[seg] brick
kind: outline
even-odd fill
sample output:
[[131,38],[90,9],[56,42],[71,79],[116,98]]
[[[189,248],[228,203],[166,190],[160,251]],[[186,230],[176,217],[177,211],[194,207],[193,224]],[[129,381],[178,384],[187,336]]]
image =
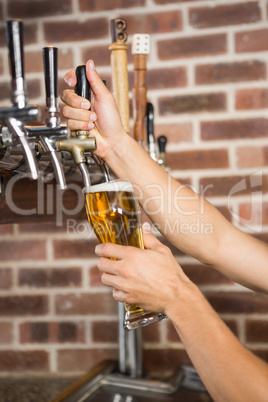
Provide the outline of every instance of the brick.
[[39,79],[30,79],[32,80],[27,80],[27,84],[29,99],[32,99],[37,98],[41,96],[41,84]]
[[84,323],[80,322],[76,323],[77,322],[60,322],[62,323],[58,323],[58,342],[62,343],[67,342],[73,342],[71,343],[78,342],[85,342],[85,328]]
[[79,0],[79,7],[81,11],[89,11],[93,12],[98,11],[113,10],[119,8],[128,8],[141,7],[145,5],[145,0],[135,0],[135,2],[132,1],[134,0],[114,0],[113,2],[94,0]]
[[[184,364],[191,365],[191,362],[185,350],[179,349],[174,349],[168,348],[164,349],[156,348],[144,349],[144,366],[145,372],[155,373],[159,374],[163,379],[169,373],[173,373],[178,367]],[[188,399],[184,399],[185,401]]]
[[1,224],[0,227],[0,235],[10,234],[14,234],[13,233],[14,226],[11,224]]
[[10,268],[1,268],[0,271],[0,289],[10,289],[12,285],[12,269]]
[[146,32],[147,34],[164,33],[182,31],[182,16],[180,10],[163,12],[158,12],[147,14],[143,13],[143,14],[130,15],[122,16],[122,18],[126,20],[127,24],[127,31],[128,35],[132,35],[138,32]]
[[113,299],[111,293],[92,293],[94,294],[78,293],[80,294],[57,295],[55,299],[55,305],[56,313],[65,315],[76,314],[84,315],[111,314],[115,314],[117,310],[117,303]]
[[117,356],[117,350],[101,348],[102,349],[93,348],[95,349],[85,349],[59,350],[57,354],[58,356],[58,370],[61,372],[85,372],[93,369],[96,365],[104,360],[109,359],[116,360]]
[[56,222],[43,222],[40,226],[40,222],[33,222],[29,223],[23,223],[18,225],[19,234],[20,233],[42,233],[46,234],[53,233],[66,233],[67,229],[66,225],[64,222],[62,226],[56,226]]
[[235,49],[237,53],[252,52],[267,51],[268,49],[268,29],[258,29],[260,30],[248,31],[240,32],[235,34]]
[[6,350],[6,351],[0,350],[0,371],[6,371],[13,372],[15,371],[22,372],[35,370],[33,371],[39,371],[48,370],[48,353],[44,351],[37,350],[29,351],[14,351],[10,350],[10,351]]
[[207,121],[201,122],[201,136],[202,140],[226,140],[248,138],[256,138],[267,137],[268,133],[268,120],[264,118],[253,118],[249,119],[240,119],[217,121]]
[[20,342],[24,344],[25,343],[62,343],[69,342],[73,343],[80,342],[85,342],[85,326],[83,322],[73,322],[66,321],[62,322],[27,322],[20,324],[19,328],[20,338]]
[[187,123],[165,124],[156,124],[154,130],[155,128],[155,133],[156,141],[159,136],[163,134],[167,136],[168,144],[170,143],[174,143],[174,144],[182,142],[192,142],[193,140],[193,128],[192,123]]
[[[37,42],[37,24],[35,23],[25,23],[23,26],[23,41],[25,45],[31,44]],[[5,25],[1,25],[0,30],[0,47],[6,47],[7,45],[6,35],[5,30]]]
[[19,286],[43,287],[66,287],[81,286],[81,278],[82,276],[80,268],[63,268],[45,269],[36,268],[32,269],[19,269]]
[[222,111],[226,110],[226,93],[206,93],[208,94],[187,95],[168,97],[163,97],[159,98],[159,113],[164,116],[173,114],[192,113],[211,112]]
[[79,258],[86,258],[95,257],[95,247],[98,243],[98,240],[90,240],[86,239],[86,240],[57,240],[54,241],[54,259]]
[[4,296],[0,298],[0,316],[14,316],[16,315],[21,316],[29,314],[33,315],[46,314],[48,311],[48,300],[47,296],[38,295],[36,296],[19,296],[12,295],[4,297]]
[[235,82],[250,81],[261,80],[266,78],[266,66],[264,62],[254,60],[250,61],[229,63],[209,64],[197,66],[195,70],[196,77],[195,80],[197,85],[201,85],[222,83]]
[[260,167],[267,166],[268,162],[268,148],[267,146],[259,147],[247,146],[243,146],[245,147],[238,147],[236,151],[237,160],[236,162],[238,167],[243,167],[241,168],[250,167]]
[[169,152],[167,156],[167,164],[174,170],[202,169],[219,168],[225,168],[229,166],[228,155],[228,151],[225,149],[217,149],[205,150],[201,150],[189,151],[173,152]]
[[105,46],[96,46],[88,47],[82,50],[82,59],[86,61],[90,59],[94,60],[95,65],[98,66],[110,66],[110,50],[109,52],[108,47],[107,45]]
[[47,323],[43,322],[37,322],[31,324],[31,338],[32,342],[48,342],[49,340],[49,328]]
[[98,265],[93,265],[95,266],[91,266],[89,272],[89,285],[92,286],[104,286],[101,281],[101,274],[97,266]]
[[189,37],[164,40],[158,41],[158,56],[160,60],[166,60],[183,58],[188,57],[193,57],[214,55],[226,53],[227,49],[227,40],[225,34],[214,34],[216,35],[196,36]]
[[261,19],[261,13],[260,8],[257,2],[248,2],[245,3],[221,5],[213,7],[198,7],[190,8],[189,15],[190,25],[196,28],[205,28],[223,26],[254,23]]
[[267,313],[268,309],[267,298],[261,295],[256,293],[246,292],[223,292],[211,293],[205,292],[205,295],[209,302],[215,310],[219,313],[243,313],[247,314],[260,313]]
[[8,16],[16,16],[16,18],[33,18],[47,16],[51,16],[67,14],[72,12],[72,0],[56,0],[58,1],[50,0],[39,0],[38,2],[34,2],[31,0],[12,0],[8,2]]
[[264,108],[268,108],[268,88],[258,88],[254,89],[245,89],[237,90],[235,96],[235,104],[236,110],[256,110]]
[[226,197],[230,195],[235,196],[239,196],[252,194],[254,192],[261,191],[265,194],[268,190],[268,183],[267,176],[254,175],[254,181],[252,181],[252,176],[248,175],[244,176],[233,176],[213,177],[209,177],[200,179],[200,190],[202,194],[206,197],[224,196]]
[[12,323],[2,322],[0,324],[0,344],[9,344],[13,342],[13,327]]
[[58,42],[81,41],[89,39],[97,39],[105,37],[109,34],[109,26],[107,18],[95,18],[93,19],[84,21],[70,20],[66,21],[50,22],[44,23],[44,31],[45,41],[55,43]]
[[267,343],[268,325],[268,321],[254,319],[256,320],[246,320],[245,325],[246,336],[246,340],[247,342],[256,343],[254,342],[261,343]]
[[4,83],[0,83],[1,100],[5,101],[9,102],[9,106],[11,104],[10,101],[11,91],[11,87],[10,82],[2,82]]
[[41,260],[46,258],[46,246],[44,241],[38,241],[35,240],[31,241],[1,241],[0,246],[1,261],[20,260],[37,260],[41,259]]
[[38,51],[28,52],[26,50],[25,55],[25,73],[39,72],[43,72],[43,65],[42,50]]
[[143,342],[152,343],[159,343],[160,341],[160,327],[162,323],[156,323],[153,325],[149,325],[143,328],[142,331],[142,338]]
[[65,71],[69,69],[73,69],[74,63],[73,49],[64,48],[60,48],[59,50],[58,48],[58,68],[59,70],[63,70]]
[[218,284],[227,284],[234,283],[231,281],[223,275],[216,270],[212,268],[205,265],[195,264],[181,264],[181,266],[186,275],[188,276],[191,281],[200,286],[204,285],[208,285],[212,284],[216,286]]
[[177,68],[154,69],[149,69],[146,76],[146,85],[148,90],[160,89],[169,88],[179,87],[183,87],[187,86],[187,75],[185,67],[175,67]]
[[268,204],[264,202],[262,203],[241,203],[239,207],[239,215],[241,219],[241,223],[245,225],[257,225],[268,224]]
[[91,325],[92,334],[92,338],[93,342],[113,343],[117,343],[118,341],[118,324],[117,322],[105,321],[93,321]]

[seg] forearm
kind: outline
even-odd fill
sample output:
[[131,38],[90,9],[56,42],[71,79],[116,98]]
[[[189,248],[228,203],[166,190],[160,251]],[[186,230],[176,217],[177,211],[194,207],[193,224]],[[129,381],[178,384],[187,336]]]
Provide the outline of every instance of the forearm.
[[257,400],[260,402],[267,400],[268,390],[268,366],[243,347],[220,319],[195,286],[191,285],[187,291],[180,297],[178,294],[178,302],[165,311],[173,323],[187,351],[192,362],[200,375],[210,394],[216,402],[240,402]]
[[118,147],[115,147],[106,158],[108,164],[119,178],[128,177],[135,188],[136,197],[149,217],[164,236],[179,249],[203,262],[213,265],[213,259],[224,232],[230,224],[226,220],[211,204],[187,187],[183,185],[169,175],[148,156],[147,152],[142,149],[132,138],[129,137],[121,142]]
[[203,198],[170,176],[150,158],[148,154],[130,136],[126,136],[119,144],[115,146],[106,158],[107,162],[119,178],[128,177],[134,186],[137,198],[145,211],[163,235],[173,244],[183,252],[192,256],[202,262],[210,265],[231,279],[255,290],[268,291],[268,273],[267,269],[268,257],[268,250],[265,244],[240,231],[224,218],[216,208]]

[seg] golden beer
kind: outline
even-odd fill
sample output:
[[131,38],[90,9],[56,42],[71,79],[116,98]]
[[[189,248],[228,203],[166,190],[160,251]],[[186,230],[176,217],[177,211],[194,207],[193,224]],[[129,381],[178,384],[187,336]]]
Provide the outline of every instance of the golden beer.
[[[139,206],[135,198],[132,185],[126,180],[116,180],[89,187],[84,189],[85,198],[85,202],[88,219],[100,243],[104,243],[109,242],[117,244],[133,246],[143,249],[144,248],[142,236],[140,214]],[[159,321],[166,317],[164,314],[148,312],[132,304],[125,303],[125,312],[126,310],[124,325],[125,329],[132,329],[147,325],[151,323]]]

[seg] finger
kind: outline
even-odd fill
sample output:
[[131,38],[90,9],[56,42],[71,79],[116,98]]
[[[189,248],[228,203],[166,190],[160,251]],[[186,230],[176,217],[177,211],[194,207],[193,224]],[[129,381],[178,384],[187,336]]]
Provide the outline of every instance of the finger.
[[110,93],[95,69],[95,66],[93,60],[88,60],[86,64],[86,71],[88,80],[91,86],[91,88],[95,96],[98,97],[99,95],[103,95],[105,93],[110,95]]
[[114,289],[113,292],[113,296],[114,300],[121,302],[125,302],[127,299],[127,294],[120,290],[116,289]]
[[151,231],[150,224],[147,222],[145,222],[142,226],[143,238],[144,244],[147,249],[149,249],[153,250],[157,248],[158,248],[158,246],[162,245],[162,244]]
[[74,131],[81,130],[91,130],[95,128],[95,126],[93,122],[83,122],[75,120],[69,119],[68,118],[67,125],[71,130],[76,130]]
[[67,89],[63,91],[61,95],[61,99],[65,104],[70,106],[74,108],[81,109],[89,110],[91,106],[90,102],[86,99],[76,94],[73,90]]
[[71,87],[74,87],[75,86],[77,81],[76,77],[75,70],[70,70],[72,71],[67,72],[64,77],[65,82]]
[[95,252],[98,256],[103,257],[120,259],[120,260],[127,257],[132,250],[140,250],[129,246],[121,245],[110,243],[101,243],[103,244],[98,244],[95,248]]
[[114,288],[119,289],[121,290],[122,282],[122,278],[116,276],[105,272],[101,275],[101,280],[104,285],[109,286]]
[[102,272],[105,272],[110,274],[117,275],[118,273],[118,261],[110,260],[112,259],[101,257],[103,258],[100,258],[97,265],[99,270]]

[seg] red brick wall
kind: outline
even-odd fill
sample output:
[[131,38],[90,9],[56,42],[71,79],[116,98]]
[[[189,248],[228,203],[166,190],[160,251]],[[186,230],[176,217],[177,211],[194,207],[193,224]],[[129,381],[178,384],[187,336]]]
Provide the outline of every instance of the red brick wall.
[[[86,61],[88,57],[94,58],[98,71],[111,87],[109,19],[121,16],[127,21],[130,47],[132,34],[137,33],[150,33],[152,52],[148,58],[148,97],[155,105],[156,135],[164,134],[168,136],[168,160],[174,176],[202,191],[234,224],[267,241],[268,230],[267,155],[268,143],[268,92],[267,69],[268,33],[267,23],[268,9],[266,0],[251,1],[231,0],[222,1],[160,0],[101,0],[59,0],[55,1],[3,0],[0,6],[0,15],[3,20],[16,17],[24,20],[26,73],[31,103],[45,104],[41,48],[51,44],[59,48],[59,70],[60,92],[64,86],[62,78],[66,71]],[[48,224],[0,225],[0,372],[21,372],[36,371],[74,373],[86,371],[105,358],[117,358],[116,305],[112,299],[110,290],[101,285],[94,254],[95,238],[85,236],[83,223],[76,222],[74,230]],[[189,277],[198,284],[223,319],[245,345],[262,357],[268,359],[268,302],[263,296],[256,295],[233,283],[214,271],[173,250]],[[188,359],[169,321],[144,329],[145,366],[149,371],[172,370]],[[4,34],[4,24],[0,25],[0,81],[1,105],[8,104],[10,81]],[[133,83],[132,57],[129,50],[129,67],[130,89]],[[236,192],[228,199],[231,191]]]

